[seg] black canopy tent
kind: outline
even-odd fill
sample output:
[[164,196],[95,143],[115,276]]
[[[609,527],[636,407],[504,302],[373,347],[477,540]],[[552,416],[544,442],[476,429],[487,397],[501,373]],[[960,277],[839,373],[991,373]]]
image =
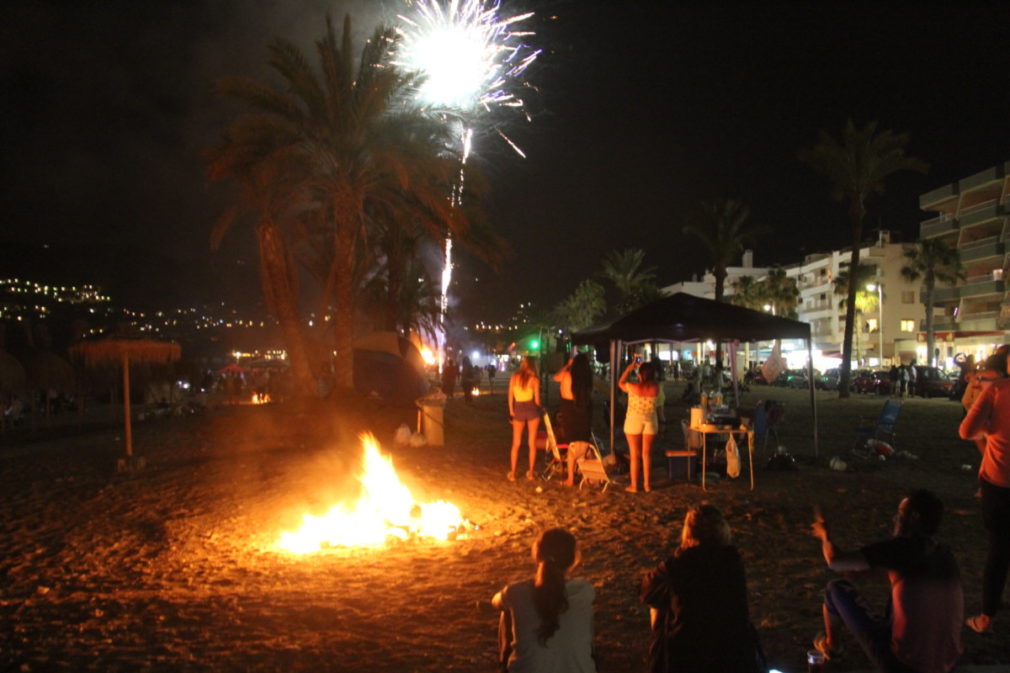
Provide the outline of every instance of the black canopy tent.
[[615,431],[615,408],[620,351],[624,345],[651,342],[687,342],[704,340],[735,341],[747,342],[780,339],[801,339],[806,341],[808,354],[808,376],[812,412],[815,456],[818,452],[817,414],[814,391],[811,332],[809,324],[730,304],[715,301],[683,293],[677,293],[651,303],[608,322],[594,326],[573,334],[573,343],[594,345],[599,362],[610,362],[610,446],[614,447]]

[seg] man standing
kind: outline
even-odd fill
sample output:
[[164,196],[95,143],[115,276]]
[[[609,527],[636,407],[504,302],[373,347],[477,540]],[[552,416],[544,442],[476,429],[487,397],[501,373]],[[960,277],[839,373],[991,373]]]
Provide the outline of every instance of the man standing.
[[836,579],[828,584],[823,605],[824,631],[816,636],[813,645],[830,659],[841,655],[839,626],[842,622],[856,638],[868,657],[878,670],[887,673],[946,673],[953,668],[962,651],[960,637],[963,615],[963,596],[957,564],[949,548],[933,540],[942,516],[943,504],[932,492],[917,489],[899,503],[893,537],[850,552],[841,551],[831,540],[828,525],[818,512],[811,527],[812,534],[821,540],[823,556],[829,568],[842,573],[860,572],[882,567],[887,571],[891,589],[887,612],[883,619],[871,615],[865,600],[848,580]]

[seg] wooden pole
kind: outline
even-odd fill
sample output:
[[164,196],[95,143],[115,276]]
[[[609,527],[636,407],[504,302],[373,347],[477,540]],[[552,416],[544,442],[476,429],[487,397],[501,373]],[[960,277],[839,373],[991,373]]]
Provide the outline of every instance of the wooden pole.
[[122,355],[123,385],[124,416],[125,432],[125,445],[127,458],[132,457],[132,427],[131,429],[130,392],[129,357],[128,353],[124,351]]

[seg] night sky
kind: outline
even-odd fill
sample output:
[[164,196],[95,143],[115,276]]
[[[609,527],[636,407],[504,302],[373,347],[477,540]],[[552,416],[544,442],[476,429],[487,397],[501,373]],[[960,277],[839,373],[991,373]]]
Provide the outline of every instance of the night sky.
[[[848,244],[844,206],[832,201],[825,181],[795,159],[798,149],[815,145],[820,128],[836,134],[848,117],[911,134],[910,152],[930,163],[930,174],[896,176],[868,217],[867,228],[884,227],[911,241],[919,229],[918,194],[1010,159],[1010,52],[1004,43],[1010,3],[960,3],[945,10],[930,3],[748,4],[523,0],[505,10],[534,9],[532,44],[545,50],[529,72],[531,124],[517,117],[506,129],[528,155],[522,160],[494,135],[479,136],[472,161],[488,178],[487,217],[514,250],[497,275],[467,257],[461,260],[461,314],[471,319],[504,319],[521,300],[550,307],[599,270],[601,258],[612,248],[644,247],[663,285],[703,272],[707,260],[681,232],[685,215],[703,199],[736,197],[751,206],[753,222],[773,230],[754,250],[757,265],[795,262],[804,254]],[[210,93],[216,78],[241,74],[267,79],[265,46],[274,35],[296,40],[310,54],[327,11],[339,18],[348,10],[362,35],[395,13],[396,3],[306,1],[48,2],[17,0],[0,9],[0,52],[3,58],[3,210],[1,275],[27,274],[40,279],[101,282],[121,300],[144,308],[220,300],[247,306],[259,297],[250,234],[236,230],[217,254],[209,251],[208,233],[223,204],[224,191],[206,187],[201,156],[238,109]]]

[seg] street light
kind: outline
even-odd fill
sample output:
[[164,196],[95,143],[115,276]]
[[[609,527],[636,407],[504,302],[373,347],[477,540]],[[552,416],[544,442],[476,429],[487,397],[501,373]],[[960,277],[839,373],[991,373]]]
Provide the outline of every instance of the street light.
[[872,283],[865,286],[870,292],[876,291],[878,296],[878,322],[877,327],[879,348],[878,357],[880,366],[883,366],[883,333],[882,329],[883,325],[882,316],[882,284],[876,284]]

